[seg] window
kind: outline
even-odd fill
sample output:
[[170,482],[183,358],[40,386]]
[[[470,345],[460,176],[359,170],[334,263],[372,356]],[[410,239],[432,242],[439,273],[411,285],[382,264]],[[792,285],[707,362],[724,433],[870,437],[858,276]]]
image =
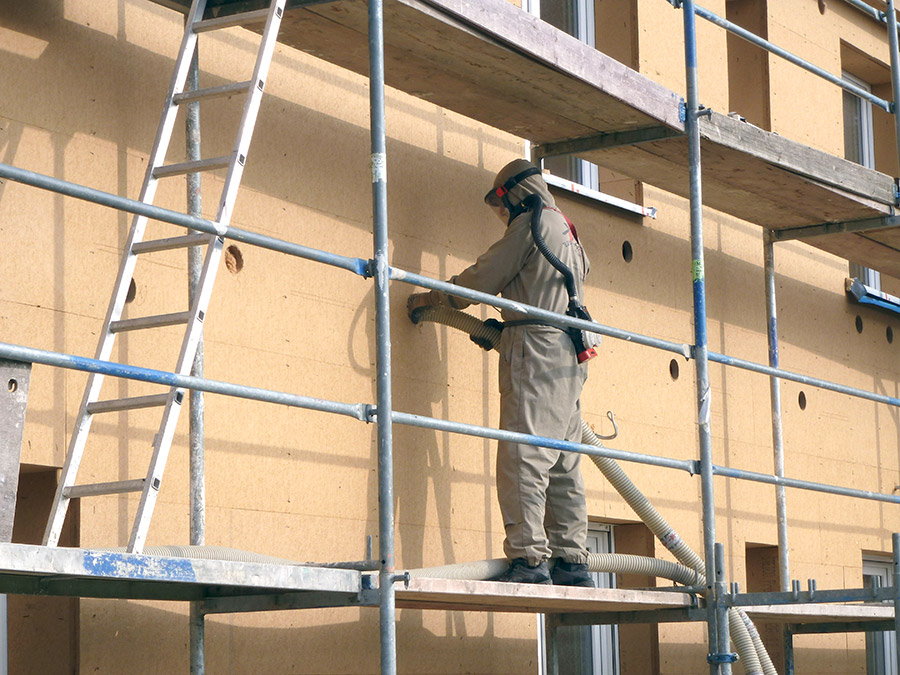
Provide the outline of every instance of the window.
[[[771,130],[769,61],[768,53],[733,33],[729,32],[726,37],[727,46],[729,95],[729,112],[734,112],[752,124],[766,130]],[[767,0],[729,0],[726,4],[726,19],[763,38],[768,38],[767,29],[768,19]]]
[[[866,632],[866,675],[898,675],[898,670],[896,652],[896,636],[894,631]],[[863,559],[863,582],[865,587],[871,587],[877,583],[884,587],[892,585],[892,561],[882,558]]]
[[[524,8],[529,12],[590,46],[595,47],[595,21],[593,0],[530,0],[526,0]],[[599,189],[599,173],[597,165],[571,156],[546,157],[542,161],[542,167],[548,170],[554,175],[580,184],[594,190]]]
[[[574,675],[619,675],[618,631],[616,626],[566,626],[557,629],[557,642],[559,658],[559,672]],[[591,553],[605,553],[614,551],[613,531],[611,526],[594,523],[589,523],[587,547]],[[538,615],[539,675],[545,675],[548,671],[546,657],[546,625],[544,615]],[[615,588],[615,574],[593,574],[595,585],[601,588]]]
[[[521,0],[523,9],[633,69],[639,68],[637,20],[637,0]],[[655,218],[658,209],[643,205],[642,184],[631,177],[572,156],[543,157],[540,164],[545,171],[545,179],[550,185],[617,208],[646,217]],[[531,158],[530,149],[526,141],[525,157]]]
[[[843,93],[844,150],[846,158],[868,168],[875,168],[875,151],[873,117],[873,111],[871,102],[860,98],[844,90]],[[849,277],[857,278],[865,285],[876,290],[881,290],[881,277],[878,271],[850,262]],[[844,79],[870,92],[872,88],[869,84],[845,71],[842,75]]]

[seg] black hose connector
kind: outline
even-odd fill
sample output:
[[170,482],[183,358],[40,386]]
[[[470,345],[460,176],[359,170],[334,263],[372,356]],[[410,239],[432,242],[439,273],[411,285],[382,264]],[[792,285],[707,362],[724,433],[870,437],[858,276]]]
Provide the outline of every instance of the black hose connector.
[[[577,362],[581,364],[597,356],[597,352],[595,348],[586,344],[584,331],[574,328],[568,328],[567,331],[575,347]],[[593,321],[586,307],[578,303],[576,297],[570,301],[569,307],[566,313],[569,316],[588,321]]]
[[409,315],[410,320],[413,324],[418,325],[422,320],[422,316],[425,310],[429,309],[429,306],[421,306],[413,310]]

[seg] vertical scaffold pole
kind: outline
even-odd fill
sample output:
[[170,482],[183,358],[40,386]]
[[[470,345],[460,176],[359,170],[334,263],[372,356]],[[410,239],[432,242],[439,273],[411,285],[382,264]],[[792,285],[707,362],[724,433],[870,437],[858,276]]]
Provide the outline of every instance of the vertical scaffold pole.
[[896,663],[900,665],[900,632],[900,533],[892,533],[893,570],[894,604],[895,646],[895,653]]
[[[779,346],[777,328],[777,310],[774,265],[774,244],[771,231],[767,229],[763,231],[764,249],[765,289],[769,366],[779,368]],[[785,592],[790,591],[790,578],[785,486],[776,486],[776,503],[777,537],[779,549],[779,575],[780,591]],[[773,375],[770,379],[770,393],[774,465],[775,474],[779,477],[784,477],[784,454],[780,378]]]
[[[197,546],[205,544],[205,483],[204,460],[204,407],[203,392],[191,390],[189,397],[189,421],[190,545]],[[205,621],[198,602],[191,602],[189,619],[190,629],[190,675],[203,675],[205,671]],[[193,101],[187,105],[186,120],[186,152],[188,161],[201,160],[199,101]],[[203,247],[189,247],[188,252],[189,306],[193,306],[193,300],[202,273],[203,259]],[[186,177],[188,214],[199,218],[202,214],[201,177],[200,173],[189,173]],[[199,90],[199,47],[196,47],[189,71],[186,90]],[[203,339],[201,335],[190,374],[196,377],[203,377]]]
[[703,235],[701,163],[699,123],[700,110],[698,88],[695,6],[693,0],[684,0],[683,9],[687,98],[685,120],[689,146],[691,239],[693,292],[694,350],[697,378],[698,422],[700,449],[705,568],[708,590],[707,609],[708,638],[710,653],[710,675],[730,675],[730,663],[718,663],[720,656],[728,651],[727,623],[724,631],[717,630],[717,605],[715,551],[715,514],[710,423],[711,398],[709,381]]
[[383,0],[369,0],[369,35],[371,163],[373,206],[374,255],[372,272],[375,282],[376,322],[377,417],[379,497],[380,575],[380,621],[381,671],[383,675],[393,675],[397,672],[394,578],[394,539],[391,376],[390,313],[388,267],[388,231],[386,175],[386,148],[383,35]]
[[893,96],[893,112],[898,152],[898,162],[900,162],[900,48],[898,48],[898,27],[894,0],[886,0],[886,16],[890,50],[892,90]]

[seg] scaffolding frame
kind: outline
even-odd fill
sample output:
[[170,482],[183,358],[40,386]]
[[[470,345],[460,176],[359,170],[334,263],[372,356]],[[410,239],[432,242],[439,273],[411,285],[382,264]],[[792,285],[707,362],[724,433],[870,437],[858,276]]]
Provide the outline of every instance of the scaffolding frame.
[[[706,330],[701,161],[699,119],[709,112],[700,104],[695,16],[708,20],[894,113],[900,155],[900,55],[894,0],[887,0],[885,13],[857,0],[843,1],[887,25],[894,99],[890,103],[840,81],[823,71],[699,7],[691,0],[666,0],[683,11],[687,92],[685,120],[690,152],[690,203],[694,340],[692,344],[672,342],[515,303],[391,266],[388,253],[383,0],[369,0],[370,112],[373,213],[373,258],[367,259],[342,256],[232,227],[223,227],[195,215],[187,215],[0,163],[0,177],[109,207],[343,269],[375,282],[377,395],[375,404],[338,402],[125,365],[0,342],[0,358],[96,373],[337,414],[377,425],[380,560],[377,586],[360,576],[361,592],[357,597],[343,588],[347,598],[334,604],[377,604],[380,608],[381,672],[396,674],[395,583],[409,578],[395,573],[392,455],[393,424],[400,424],[500,440],[506,440],[678,470],[700,476],[707,588],[693,589],[705,597],[706,608],[625,612],[559,615],[559,625],[614,622],[706,621],[711,675],[730,673],[734,655],[730,653],[726,612],[730,607],[863,601],[894,601],[894,619],[876,624],[882,630],[892,627],[900,633],[900,532],[892,536],[894,588],[819,590],[811,579],[805,592],[790,578],[785,487],[900,504],[899,496],[785,477],[779,380],[785,379],[900,408],[900,399],[781,369],[779,362],[774,271],[774,242],[868,226],[860,223],[832,223],[786,231],[763,230],[764,264],[769,362],[765,365],[709,351]],[[389,288],[391,280],[435,290],[499,308],[509,308],[560,327],[572,327],[674,353],[696,361],[700,457],[696,460],[680,460],[570,442],[399,412],[392,409],[389,307]],[[716,475],[775,485],[781,591],[770,593],[741,593],[735,582],[728,590],[723,566],[724,546],[716,541],[713,479]],[[770,377],[775,475],[716,466],[711,459],[709,362],[740,368]],[[275,600],[268,603],[238,597],[204,607],[203,612],[266,610],[308,605]],[[786,673],[793,673],[791,635],[817,631],[792,625],[785,630]],[[820,633],[862,629],[862,623],[852,621],[820,625]],[[202,539],[202,524],[192,528],[192,539]],[[896,219],[887,217],[874,226],[883,227]],[[192,521],[199,509],[192,498]]]

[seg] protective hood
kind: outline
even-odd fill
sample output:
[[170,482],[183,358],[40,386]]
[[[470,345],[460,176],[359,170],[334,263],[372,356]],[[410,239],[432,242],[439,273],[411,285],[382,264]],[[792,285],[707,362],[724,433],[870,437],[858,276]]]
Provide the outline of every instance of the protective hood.
[[[510,221],[520,212],[519,208],[523,200],[530,195],[535,194],[540,196],[546,208],[555,208],[555,202],[546,183],[535,165],[524,159],[517,159],[504,166],[497,174],[492,188],[485,197],[485,202],[492,206],[506,206],[510,211]],[[526,175],[510,186],[510,181],[524,173]]]

